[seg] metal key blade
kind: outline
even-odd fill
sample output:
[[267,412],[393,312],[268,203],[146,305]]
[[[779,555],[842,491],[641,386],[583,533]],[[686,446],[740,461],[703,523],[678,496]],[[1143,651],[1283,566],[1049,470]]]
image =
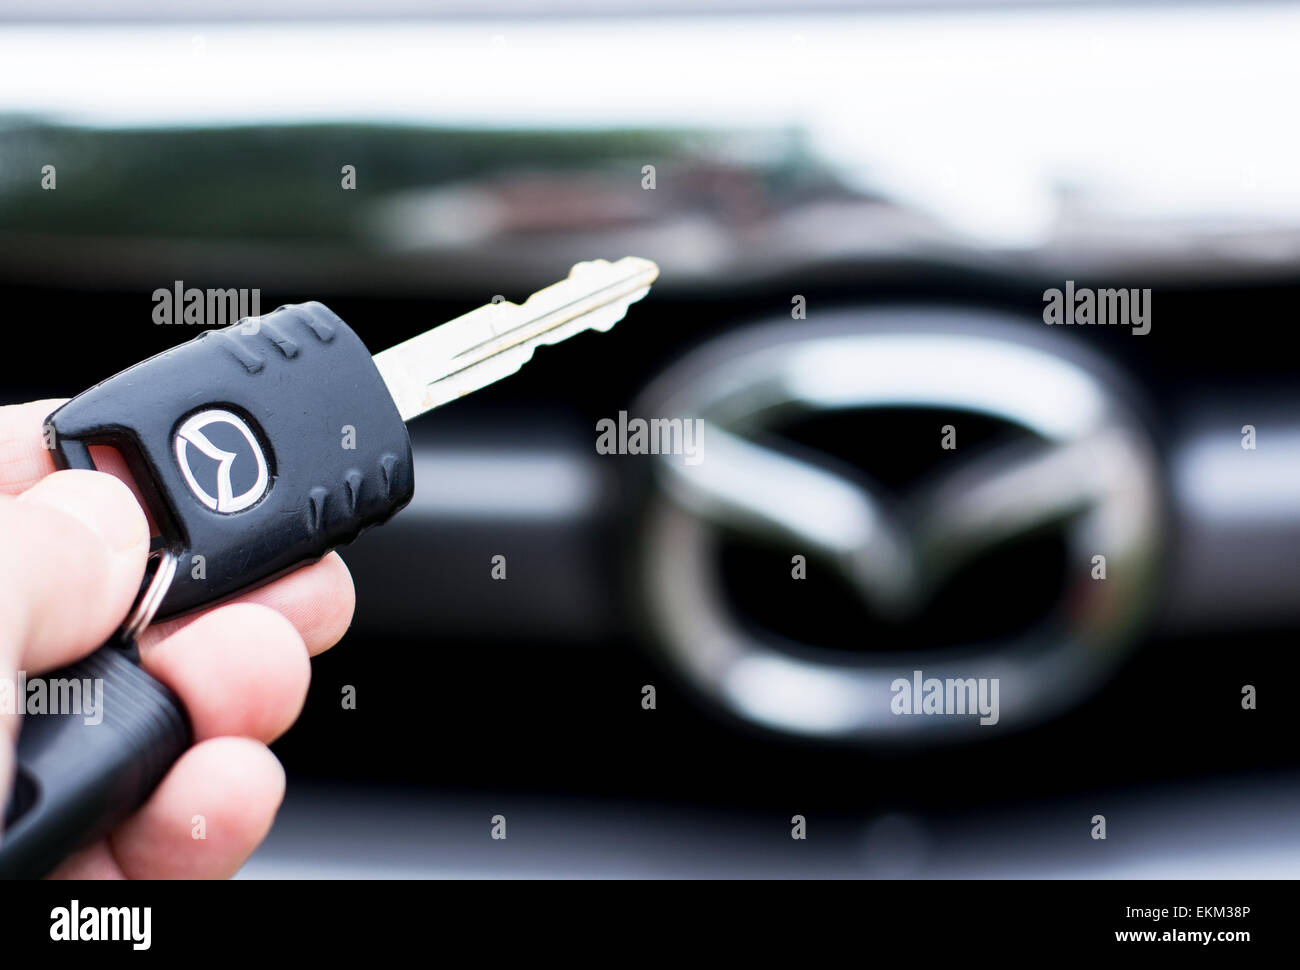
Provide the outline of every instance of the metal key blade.
[[606,331],[625,316],[629,305],[643,298],[660,272],[654,262],[632,256],[613,262],[597,260],[575,264],[567,278],[532,294],[523,304],[490,303],[375,355],[373,360],[405,421],[513,374],[532,357],[536,346],[554,344],[587,329]]

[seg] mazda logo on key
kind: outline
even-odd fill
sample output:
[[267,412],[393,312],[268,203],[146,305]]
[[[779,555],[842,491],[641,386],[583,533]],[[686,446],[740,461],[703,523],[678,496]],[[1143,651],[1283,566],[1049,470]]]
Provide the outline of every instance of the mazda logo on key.
[[208,508],[223,514],[239,512],[258,502],[267,491],[269,480],[267,463],[261,447],[250,428],[240,417],[226,410],[209,409],[189,417],[177,430],[174,446],[179,467],[190,490]]

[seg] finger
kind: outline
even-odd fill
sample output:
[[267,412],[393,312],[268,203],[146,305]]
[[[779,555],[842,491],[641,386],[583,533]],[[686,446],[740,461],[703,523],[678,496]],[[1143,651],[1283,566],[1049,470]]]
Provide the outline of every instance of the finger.
[[[46,429],[46,418],[68,399],[58,398],[0,407],[0,494],[19,494],[56,470],[50,438]],[[111,447],[92,446],[91,451],[97,470],[104,471],[123,481],[139,497],[139,492],[121,454]]]
[[[355,601],[355,591],[349,570],[337,553],[330,553],[318,562],[301,568],[271,583],[238,596],[224,605],[253,604],[269,607],[284,616],[298,631],[309,655],[314,656],[330,648],[345,634],[351,622]],[[142,650],[174,634],[212,611],[208,610],[156,624],[143,634],[140,641]]]
[[[51,476],[18,498],[0,494],[0,682],[13,686],[18,668],[37,674],[87,654],[107,638],[129,610],[143,572],[148,544],[148,532],[138,507],[120,481],[94,472],[66,472]],[[6,801],[12,770],[12,741],[17,737],[19,705],[6,705],[14,710],[0,711],[0,806]]]
[[47,399],[27,403],[0,407],[0,494],[19,494],[55,470],[50,450],[47,446],[43,429],[46,417],[64,403],[66,399]]
[[109,836],[108,845],[121,874],[131,879],[218,879],[232,876],[267,834],[283,797],[285,785],[284,771],[270,750],[250,739],[226,737],[204,741],[184,754],[141,810]]
[[[46,418],[67,399],[46,399],[27,403],[0,407],[0,494],[19,494],[56,470],[49,436],[46,432]],[[130,490],[145,513],[151,528],[155,525],[137,484],[122,455],[115,448],[104,446],[90,446],[91,456],[96,468],[121,480]]]
[[0,495],[0,533],[5,539],[0,561],[0,655],[34,673],[66,664],[98,647],[126,617],[138,590],[148,554],[149,535],[144,516],[127,488],[110,476],[96,472],[73,470],[51,474],[16,498]]
[[61,880],[71,879],[80,880],[121,880],[126,878],[113,855],[108,839],[104,838],[97,841],[74,853],[57,866],[47,878]]
[[[265,604],[285,615],[298,629],[312,656],[324,651],[339,641],[350,625],[355,602],[353,582],[345,563],[333,552],[317,563],[303,567],[283,578],[230,601]],[[64,403],[65,399],[50,399],[0,408],[0,494],[24,490],[55,471],[50,452],[44,445],[44,423],[47,416]],[[91,448],[97,468],[125,482],[139,500],[138,489],[120,454],[111,449]],[[159,624],[144,636],[142,642],[158,642],[203,613]]]
[[299,634],[288,620],[272,609],[255,604],[229,604],[213,610],[157,643],[141,647],[141,661],[146,670],[173,690],[184,703],[197,741],[223,736],[241,736],[269,743],[289,728],[302,710],[310,680],[310,661]]

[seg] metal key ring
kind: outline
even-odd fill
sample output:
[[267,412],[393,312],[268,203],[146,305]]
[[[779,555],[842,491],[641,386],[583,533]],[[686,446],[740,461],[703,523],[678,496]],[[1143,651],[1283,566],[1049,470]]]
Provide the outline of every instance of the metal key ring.
[[131,611],[120,628],[118,636],[128,643],[134,642],[153,619],[159,608],[165,595],[175,576],[178,564],[176,556],[168,549],[161,548],[150,551],[149,560],[158,558],[158,564],[148,585],[138,597]]

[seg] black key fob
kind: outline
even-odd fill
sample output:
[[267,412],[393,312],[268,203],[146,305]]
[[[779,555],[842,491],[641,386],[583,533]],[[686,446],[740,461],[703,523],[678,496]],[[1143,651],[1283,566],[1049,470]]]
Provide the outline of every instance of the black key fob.
[[409,502],[414,487],[410,441],[403,421],[363,342],[340,318],[319,302],[292,305],[212,331],[126,369],[75,397],[50,416],[55,462],[59,468],[93,469],[89,446],[110,445],[122,453],[179,569],[156,615],[161,620],[216,602],[317,559],[391,516]]

